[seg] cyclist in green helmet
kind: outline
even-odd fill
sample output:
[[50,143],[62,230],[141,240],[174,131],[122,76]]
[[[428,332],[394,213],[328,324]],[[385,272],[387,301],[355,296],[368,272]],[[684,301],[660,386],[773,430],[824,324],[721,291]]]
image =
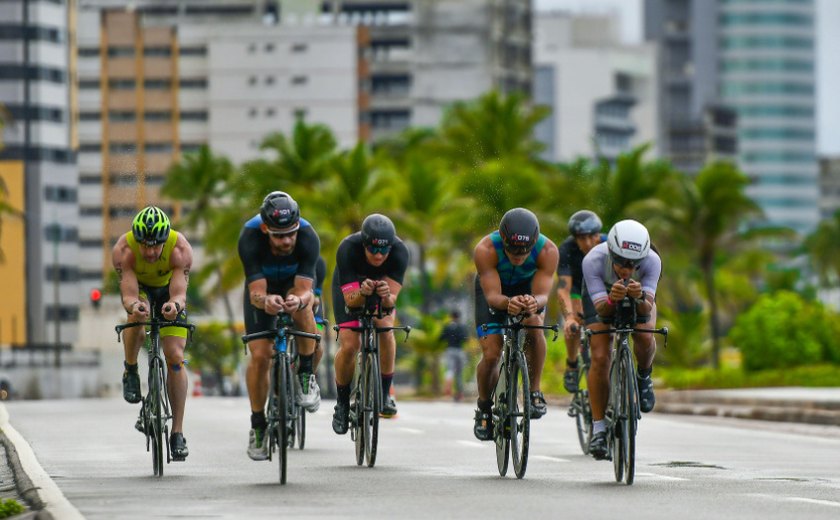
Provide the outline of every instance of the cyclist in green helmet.
[[[128,322],[148,321],[152,307],[165,320],[186,319],[186,294],[193,253],[191,246],[183,235],[171,229],[170,221],[165,212],[155,206],[148,206],[140,211],[133,220],[132,229],[119,238],[113,249],[112,262],[118,275],[122,303],[128,315]],[[168,370],[168,389],[173,415],[173,423],[170,444],[174,461],[183,461],[189,453],[183,433],[183,420],[188,381],[184,363],[184,351],[186,344],[186,328],[163,327],[160,332]],[[130,403],[140,403],[141,395],[137,358],[145,336],[144,326],[124,330],[125,371],[122,378],[124,399]],[[142,431],[142,422],[138,421],[137,428]]]

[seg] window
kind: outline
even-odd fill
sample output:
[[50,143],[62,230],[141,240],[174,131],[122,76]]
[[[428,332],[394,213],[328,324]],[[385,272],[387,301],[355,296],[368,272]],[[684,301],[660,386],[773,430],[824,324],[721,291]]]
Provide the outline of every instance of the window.
[[145,151],[148,153],[171,153],[173,149],[172,143],[145,143]]
[[103,213],[103,209],[100,205],[96,207],[80,207],[80,215],[84,217],[94,217],[101,218]]
[[45,186],[44,191],[45,200],[49,201],[63,203],[73,203],[77,201],[77,192],[75,188],[60,186]]
[[79,241],[80,247],[85,248],[100,248],[104,245],[102,239],[83,239]]
[[205,111],[182,111],[180,114],[180,119],[184,121],[208,121],[208,113]]
[[207,52],[207,48],[204,46],[195,46],[191,47],[179,47],[179,54],[182,56],[206,56]]
[[267,76],[265,79],[265,84],[268,85],[273,85],[275,81],[274,77],[272,76]]
[[80,185],[97,185],[101,184],[102,178],[100,175],[86,174],[80,175]]
[[144,88],[152,90],[166,90],[171,88],[171,80],[165,79],[145,79],[144,82]]
[[98,47],[80,47],[78,50],[78,55],[81,57],[98,57],[100,52]]
[[255,76],[251,76],[250,78],[249,76],[248,84],[252,86],[257,84],[257,77]]
[[172,119],[172,111],[148,111],[144,113],[144,121],[168,121]]
[[306,43],[297,43],[292,45],[291,50],[294,53],[299,53],[306,52],[308,47]]
[[[80,271],[80,280],[103,280],[103,275],[102,271]],[[101,241],[97,241],[97,247],[102,248],[102,243]],[[94,247],[92,246],[86,246],[89,247]]]
[[109,122],[126,122],[135,121],[136,115],[134,111],[109,111]]
[[307,83],[308,79],[306,76],[296,76],[292,77],[291,82],[294,85],[302,85]]
[[101,152],[101,143],[81,143],[79,147],[79,151],[85,153],[97,153]]
[[[118,206],[112,206],[109,210],[109,215],[112,219],[115,218],[125,218],[127,217],[132,218],[136,215],[136,210],[134,207]],[[172,213],[167,212],[168,215]]]
[[270,53],[274,51],[275,47],[276,46],[272,43],[266,43],[264,48],[265,50],[265,52]]
[[99,79],[88,79],[84,80],[79,80],[78,85],[80,90],[88,90],[99,89],[100,83]]
[[251,54],[255,53],[256,51],[256,44],[253,44],[253,43],[248,46],[248,53]]
[[75,266],[70,266],[60,265],[56,267],[55,265],[49,265],[45,267],[45,276],[47,280],[53,282],[57,279],[62,282],[77,281],[79,280],[79,268]]
[[109,184],[113,186],[137,186],[137,178],[136,174],[130,173],[125,173],[123,174],[111,174],[109,177]]
[[110,89],[117,90],[131,90],[135,88],[135,83],[136,83],[134,79],[111,79],[108,83]]
[[180,81],[180,86],[185,89],[196,88],[207,89],[207,80],[204,78],[182,78]]
[[147,175],[145,179],[145,184],[151,186],[159,186],[163,185],[166,179],[166,175]]
[[137,152],[137,148],[135,143],[131,142],[110,142],[109,149],[110,153],[115,154],[133,154]]
[[252,118],[256,117],[258,112],[256,108],[252,108],[250,109],[249,110],[249,117]]
[[303,108],[297,108],[293,110],[293,117],[297,120],[304,120],[308,112],[307,109]]
[[76,306],[67,306],[61,305],[57,313],[55,305],[48,305],[45,309],[45,313],[46,321],[56,321],[56,314],[58,317],[59,321],[66,322],[78,321],[79,315],[79,308]]
[[78,229],[74,227],[66,227],[56,223],[47,224],[43,229],[45,240],[49,242],[78,242]]
[[274,117],[275,113],[275,109],[273,108],[267,108],[265,113],[266,117]]
[[80,112],[79,117],[80,121],[99,121],[101,117],[101,112],[97,111],[90,112],[86,111],[84,112]]
[[116,46],[108,48],[108,57],[134,57],[134,47],[126,46]]
[[144,52],[144,56],[157,57],[167,57],[171,56],[171,48],[167,46],[157,46],[153,47],[144,47],[143,54]]

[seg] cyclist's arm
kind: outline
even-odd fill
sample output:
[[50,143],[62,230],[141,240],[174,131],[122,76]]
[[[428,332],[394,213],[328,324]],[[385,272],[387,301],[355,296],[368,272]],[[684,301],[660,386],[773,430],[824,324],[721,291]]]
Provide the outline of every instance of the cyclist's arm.
[[498,258],[495,250],[492,246],[489,237],[484,237],[476,247],[474,253],[474,261],[479,278],[479,282],[486,301],[491,308],[501,311],[507,311],[510,298],[502,294],[501,283],[497,270]]
[[291,293],[300,299],[299,309],[309,304],[313,297],[313,287],[317,273],[317,268],[320,252],[320,241],[318,235],[311,226],[299,229],[297,241],[295,248],[295,253],[299,255],[298,260],[298,265],[293,287]]
[[190,272],[192,264],[193,254],[191,246],[184,236],[179,234],[178,239],[172,253],[170,260],[170,265],[173,270],[169,285],[169,302],[175,303],[181,309],[186,308],[186,295]]
[[610,303],[606,286],[602,276],[604,256],[595,255],[595,250],[589,252],[584,259],[582,267],[584,282],[587,290],[597,314],[602,317],[612,317],[615,313],[615,303]]
[[652,251],[645,259],[639,269],[643,294],[645,295],[644,300],[637,301],[637,314],[644,316],[650,315],[655,299],[655,295],[661,273],[661,258],[656,252]]
[[312,289],[313,285],[313,280],[302,276],[296,276],[294,280],[294,285],[290,292],[292,294],[296,296],[300,299],[300,303],[299,307],[302,308],[309,304],[310,300],[314,297]]
[[549,297],[553,283],[554,274],[557,269],[559,254],[556,246],[552,241],[548,240],[537,258],[537,270],[532,281],[531,287],[532,295],[536,300],[538,309],[544,308],[548,303]]
[[574,312],[573,304],[571,294],[571,288],[572,280],[571,276],[565,275],[560,275],[558,283],[558,287],[556,292],[560,306],[561,313],[565,319],[568,319]]
[[139,284],[134,270],[135,266],[135,258],[123,235],[117,242],[112,251],[112,263],[114,268],[117,273],[120,292],[123,306],[130,315],[135,307],[140,301],[139,296]]
[[383,280],[388,284],[390,295],[382,298],[382,307],[387,308],[392,308],[396,306],[396,302],[399,294],[401,290],[402,286],[401,284],[391,278],[386,276]]

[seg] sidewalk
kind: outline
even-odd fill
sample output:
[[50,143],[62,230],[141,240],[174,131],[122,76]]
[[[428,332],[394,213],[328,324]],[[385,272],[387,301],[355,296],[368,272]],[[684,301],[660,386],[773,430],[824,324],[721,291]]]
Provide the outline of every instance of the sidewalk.
[[715,416],[759,420],[840,426],[840,388],[773,387],[775,388],[762,388],[714,390],[689,390],[679,391],[657,390],[656,413]]

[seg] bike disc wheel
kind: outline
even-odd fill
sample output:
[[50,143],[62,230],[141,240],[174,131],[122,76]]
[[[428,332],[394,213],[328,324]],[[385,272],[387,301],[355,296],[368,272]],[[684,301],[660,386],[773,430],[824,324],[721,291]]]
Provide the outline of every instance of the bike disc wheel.
[[274,421],[275,437],[277,444],[280,483],[285,485],[287,477],[287,464],[288,430],[287,426],[288,414],[288,374],[287,365],[283,364],[276,372],[277,377],[273,391],[276,392],[277,397],[276,402],[276,420]]
[[496,454],[497,466],[500,476],[505,476],[508,470],[510,447],[509,431],[506,435],[507,425],[507,407],[506,392],[499,393],[497,388],[492,416],[493,420],[494,439],[496,450]]
[[511,452],[515,474],[518,479],[523,478],[527,468],[528,454],[529,450],[530,416],[531,409],[529,380],[524,355],[519,354],[512,368],[509,390],[509,420]]
[[629,355],[624,358],[625,365],[626,387],[625,413],[626,411],[625,427],[627,432],[626,439],[624,480],[627,485],[632,485],[634,481],[635,471],[635,445],[637,425],[638,395],[636,387],[635,374],[632,365],[632,361]]
[[363,416],[365,434],[364,432],[365,457],[368,467],[374,467],[376,459],[378,440],[379,416],[381,409],[381,403],[382,395],[378,361],[374,353],[369,353],[368,356],[367,366],[368,370],[366,371],[363,401],[364,412]]
[[612,454],[614,465],[615,478],[617,482],[622,482],[624,477],[624,470],[626,461],[627,441],[628,434],[626,422],[627,415],[626,404],[626,367],[623,360],[619,360],[617,373],[614,382],[614,402],[616,403],[615,410],[612,445]]
[[575,416],[578,438],[581,449],[584,455],[589,455],[589,444],[591,440],[592,430],[592,418],[588,390],[584,389],[578,391],[575,395],[573,402],[573,406],[575,410]]
[[301,407],[299,407],[299,413],[297,418],[296,425],[298,444],[299,449],[303,450],[305,445],[306,425],[306,411]]
[[163,380],[163,368],[159,362],[152,362],[151,373],[150,390],[148,398],[150,401],[150,418],[153,467],[154,475],[159,477],[163,476],[164,454],[164,419],[163,415],[164,409],[162,405]]
[[355,447],[356,463],[360,466],[364,463],[365,453],[365,444],[363,422],[364,408],[363,401],[365,380],[364,375],[367,370],[367,357],[360,353],[360,360],[356,376],[356,385],[354,391],[354,400],[351,406],[350,426],[353,432],[353,438],[355,442]]

